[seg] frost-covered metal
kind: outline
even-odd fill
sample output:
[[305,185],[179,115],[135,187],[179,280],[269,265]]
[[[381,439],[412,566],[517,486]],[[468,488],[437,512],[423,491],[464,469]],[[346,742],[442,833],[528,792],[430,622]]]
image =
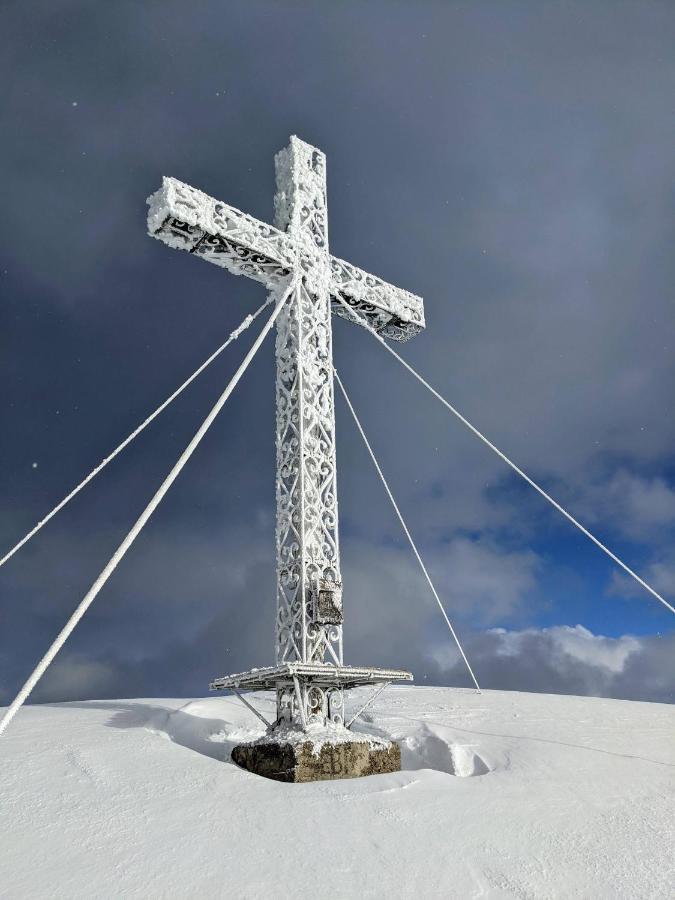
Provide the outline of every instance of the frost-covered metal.
[[[331,336],[330,277],[326,208],[325,155],[294,138],[275,158],[277,189],[275,200],[275,224],[286,231],[295,250],[294,272],[298,275],[296,290],[277,320],[277,603],[277,662],[322,662],[326,657],[337,666],[342,663],[341,575],[340,570],[336,481],[334,403]],[[320,582],[336,599],[337,614],[331,622],[321,621],[316,600]]]
[[[162,187],[149,198],[148,230],[150,234],[172,247],[187,250],[238,275],[247,275],[274,290],[291,274],[299,251],[298,240],[305,237],[302,228],[298,234],[270,226],[171,177],[164,177]],[[405,341],[420,332],[425,326],[422,299],[356,267],[334,256],[329,256],[330,264],[329,288],[332,312],[347,318],[348,314],[338,300],[338,296],[380,333],[396,341]],[[277,222],[287,214],[281,202],[276,200]],[[307,144],[293,137],[288,151],[297,145],[309,148]],[[289,210],[292,200],[285,201]],[[362,321],[354,315],[354,321]]]
[[331,255],[328,244],[325,154],[293,136],[288,147],[276,154],[275,226],[270,226],[175,179],[164,177],[161,189],[149,198],[148,232],[173,248],[183,249],[239,275],[247,275],[275,292],[294,286],[277,320],[276,360],[277,510],[277,586],[276,667],[213,681],[212,688],[274,687],[277,692],[277,722],[289,724],[344,723],[344,689],[349,686],[411,678],[409,673],[394,670],[356,669],[343,665],[342,622],[342,582],[339,553],[331,319],[332,312],[361,324],[365,321],[382,336],[405,342],[425,326],[422,299]]

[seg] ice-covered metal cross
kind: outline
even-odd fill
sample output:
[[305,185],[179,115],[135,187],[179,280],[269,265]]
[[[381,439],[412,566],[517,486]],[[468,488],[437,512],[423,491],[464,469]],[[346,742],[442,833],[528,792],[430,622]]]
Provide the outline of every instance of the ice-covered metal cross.
[[276,359],[277,489],[277,585],[276,666],[214,680],[212,688],[274,688],[277,692],[277,721],[306,726],[313,722],[344,722],[343,689],[358,684],[378,683],[411,677],[408,672],[343,666],[342,625],[343,621],[337,511],[331,313],[367,322],[383,336],[399,341],[407,340],[425,327],[422,299],[329,254],[328,245],[325,154],[293,136],[288,147],[276,154],[275,228],[172,178],[164,177],[161,189],[149,198],[148,232],[171,247],[184,249],[235,274],[251,277],[277,293],[292,281],[295,286],[277,321]]

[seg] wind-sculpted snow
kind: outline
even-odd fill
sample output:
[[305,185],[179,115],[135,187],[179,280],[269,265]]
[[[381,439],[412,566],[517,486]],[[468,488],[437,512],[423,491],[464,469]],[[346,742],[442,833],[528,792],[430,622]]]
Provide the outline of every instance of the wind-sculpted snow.
[[[211,758],[228,761],[233,747],[238,743],[256,740],[264,735],[264,727],[258,723],[241,724],[247,715],[236,716],[237,709],[229,713],[233,720],[209,718],[213,713],[213,700],[190,702],[171,712],[149,713],[145,728],[174,742]],[[454,741],[448,729],[421,724],[410,729],[390,729],[376,726],[372,714],[365,714],[365,724],[355,729],[357,736],[369,737],[375,746],[382,740],[397,740],[402,747],[402,770],[433,769],[462,777],[485,774],[495,767],[496,763],[489,763],[474,749],[474,745]],[[352,732],[346,732],[347,737],[316,730],[309,733],[320,748],[322,740],[335,743],[345,739],[353,740],[355,736]],[[307,732],[289,732],[286,737],[290,743],[307,740]],[[258,699],[259,705],[266,705],[264,699]],[[280,737],[275,732],[274,741]]]
[[407,737],[402,743],[402,764],[404,769],[436,769],[455,776],[466,777],[488,774],[494,768],[476,750],[474,745],[454,742],[445,738],[439,733],[439,729],[432,729],[423,724],[418,732]]
[[[607,898],[670,898],[675,876],[672,860],[675,777],[675,709],[666,705],[574,697],[395,686],[384,693],[357,727],[365,737],[397,739],[402,748],[402,772],[363,779],[290,785],[267,781],[237,768],[229,759],[233,745],[262,735],[261,723],[235,699],[95,701],[24,708],[0,743],[0,847],[0,896],[20,900],[96,898],[316,898],[324,895],[317,879],[317,861],[330,865],[338,898]],[[269,716],[275,708],[273,694],[251,695],[258,710]],[[298,836],[312,829],[312,855],[301,839],[288,841],[289,828]],[[350,701],[355,709],[363,698],[357,691]]]

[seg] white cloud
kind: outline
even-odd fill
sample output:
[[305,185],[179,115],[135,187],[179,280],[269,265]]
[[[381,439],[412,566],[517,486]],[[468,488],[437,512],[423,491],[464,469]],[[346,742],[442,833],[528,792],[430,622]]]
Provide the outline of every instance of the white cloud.
[[580,502],[588,521],[604,521],[610,523],[616,530],[633,539],[648,540],[660,537],[663,531],[675,526],[675,491],[663,477],[646,477],[620,468],[607,480],[588,485]]
[[[611,637],[594,633],[580,625],[573,626],[560,625],[541,629],[531,628],[521,630],[491,629],[466,635],[464,644],[467,655],[483,688],[614,697],[672,702],[675,698],[675,634],[642,636],[626,635]],[[467,684],[467,676],[460,658],[455,649],[437,641],[429,657],[437,667],[436,681],[453,684]]]
[[504,629],[492,629],[491,633],[499,636],[499,643],[495,652],[500,656],[515,657],[522,653],[530,638],[541,638],[548,641],[552,652],[551,661],[554,666],[563,669],[573,660],[614,673],[623,672],[628,657],[640,648],[639,640],[629,635],[616,638],[611,638],[601,635],[596,635],[580,624],[573,626],[557,626],[540,629],[527,629],[519,631],[508,631]]
[[[437,606],[413,553],[405,543],[395,547],[351,539],[342,543],[342,564],[348,625],[351,640],[360,641],[363,634],[373,636],[379,631],[381,640],[393,640],[392,631],[397,629],[408,638],[419,631],[419,641],[426,642],[425,629],[438,627],[446,629]],[[536,585],[536,575],[541,561],[532,551],[506,551],[486,540],[471,540],[462,536],[443,546],[421,552],[449,618],[491,624],[507,620],[522,612],[529,594]]]
[[530,591],[534,590],[540,560],[533,551],[508,551],[486,540],[473,540],[463,537],[452,540],[447,549],[436,554],[433,567],[441,573],[440,582],[452,608],[466,612],[471,610],[475,621],[484,622],[511,616],[522,608]]
[[[661,559],[651,562],[643,571],[639,572],[646,582],[667,599],[675,598],[675,559]],[[642,598],[648,596],[643,588],[632,578],[616,570],[612,576],[608,592],[616,596],[631,598]]]
[[94,698],[105,695],[114,685],[117,673],[115,667],[106,663],[73,655],[65,655],[56,659],[47,672],[32,699],[47,703],[51,700],[63,700],[85,698]]

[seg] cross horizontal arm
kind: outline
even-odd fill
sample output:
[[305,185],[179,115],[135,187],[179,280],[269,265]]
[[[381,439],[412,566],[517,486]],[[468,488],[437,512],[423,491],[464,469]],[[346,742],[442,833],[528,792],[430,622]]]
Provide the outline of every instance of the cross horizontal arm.
[[[425,326],[423,303],[422,298],[388,283],[345,261],[331,256],[331,288],[332,312],[363,326],[365,319],[378,334],[400,342],[408,340],[420,332]],[[355,315],[351,318],[344,304],[354,310]]]
[[289,276],[294,265],[294,258],[288,237],[282,232],[174,178],[164,176],[162,187],[148,198],[148,233],[171,247],[189,251],[238,275],[245,275],[263,283],[270,289],[276,287]]
[[[148,233],[171,247],[185,250],[238,275],[246,275],[272,289],[288,278],[298,264],[298,248],[292,236],[210,196],[174,178],[164,176],[162,187],[149,197]],[[425,327],[422,298],[392,285],[339,258],[330,256],[330,291],[332,312],[359,324],[365,319],[380,335],[400,342],[410,339]],[[351,317],[347,307],[355,312]]]

